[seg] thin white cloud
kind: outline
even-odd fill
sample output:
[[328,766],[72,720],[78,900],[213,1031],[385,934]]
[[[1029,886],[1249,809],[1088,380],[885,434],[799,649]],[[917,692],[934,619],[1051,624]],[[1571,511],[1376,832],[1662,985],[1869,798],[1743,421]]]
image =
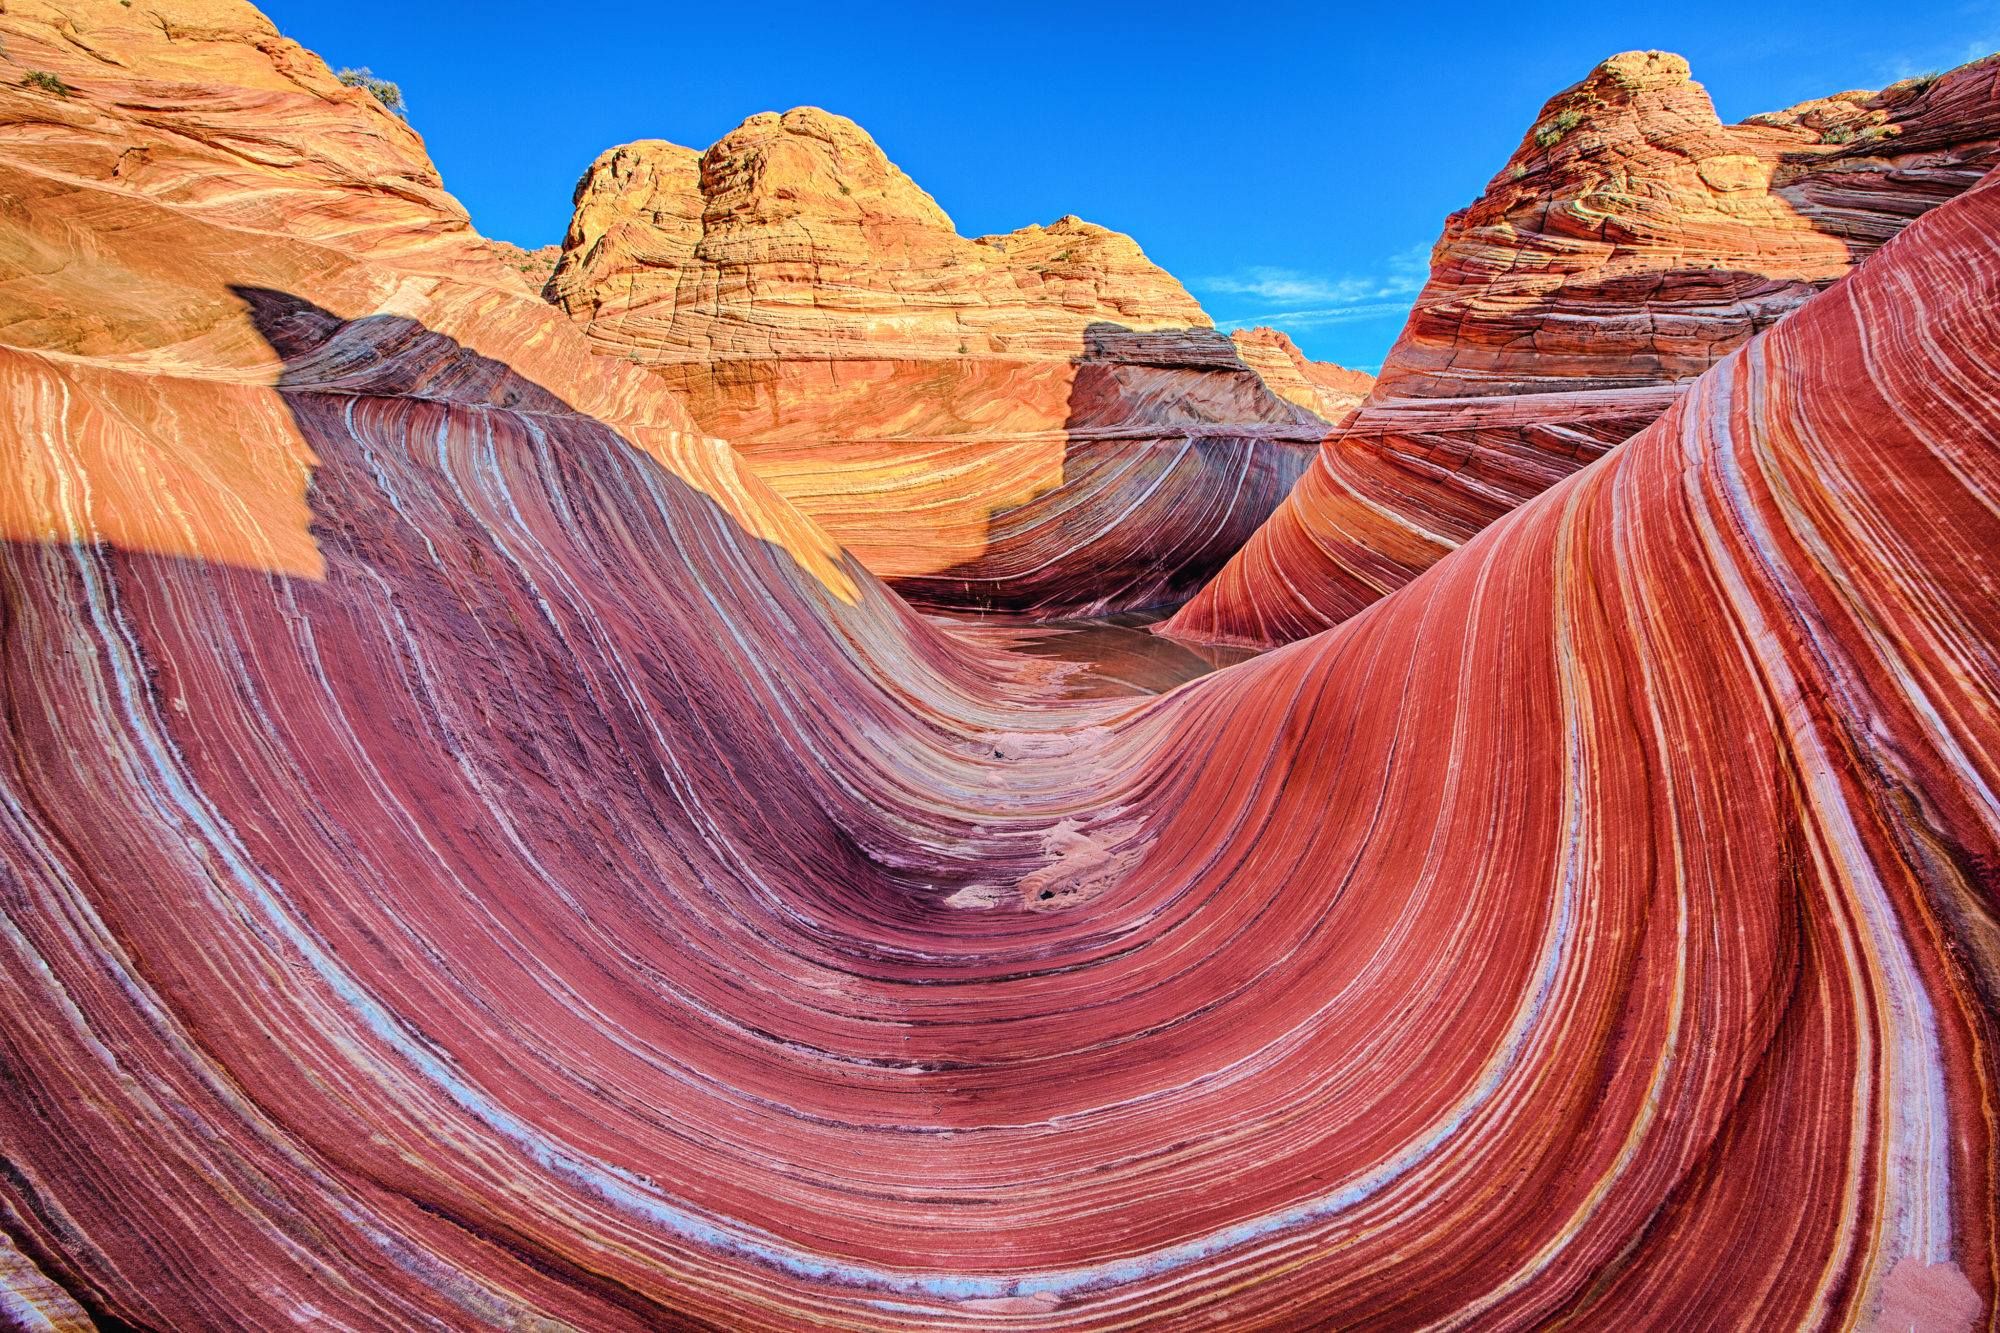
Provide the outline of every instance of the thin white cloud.
[[2000,37],[1977,39],[1928,57],[1903,55],[1884,62],[1880,67],[1890,82],[1946,71],[2000,51]]
[[1250,266],[1232,273],[1196,279],[1189,286],[1211,296],[1210,306],[1227,312],[1231,306],[1265,311],[1256,315],[1218,314],[1218,326],[1235,329],[1260,325],[1303,328],[1406,313],[1428,276],[1429,245],[1419,244],[1380,260],[1372,273],[1325,274],[1266,266]]
[[1284,310],[1250,316],[1217,320],[1218,326],[1228,331],[1266,325],[1283,328],[1298,327],[1314,327],[1393,315],[1405,315],[1412,308],[1413,302],[1405,300],[1376,302],[1316,310]]
[[1290,334],[1355,322],[1406,317],[1428,276],[1430,246],[1419,244],[1381,259],[1370,273],[1327,274],[1258,266],[1193,281],[1190,286],[1209,295],[1208,304],[1219,328],[1228,331],[1261,326],[1275,327]]
[[1199,290],[1228,295],[1254,296],[1268,303],[1296,303],[1352,301],[1373,293],[1377,284],[1369,280],[1351,277],[1333,279],[1275,267],[1253,266],[1234,274],[1198,279],[1193,285]]
[[1428,278],[1430,262],[1431,245],[1419,243],[1388,258],[1387,265],[1396,282],[1403,284],[1398,290],[1419,291]]

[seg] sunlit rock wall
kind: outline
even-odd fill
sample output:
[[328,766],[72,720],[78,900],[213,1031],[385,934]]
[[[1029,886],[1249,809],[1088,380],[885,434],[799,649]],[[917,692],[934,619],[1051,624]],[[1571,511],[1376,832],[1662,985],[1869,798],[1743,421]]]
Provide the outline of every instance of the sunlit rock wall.
[[1130,238],[1075,218],[972,240],[849,119],[807,107],[753,117],[703,154],[656,140],[609,149],[584,176],[551,296],[584,325],[598,350],[647,366],[675,387],[703,428],[731,440],[754,469],[905,595],[924,606],[1061,615],[1185,601],[1234,552],[1291,488],[1328,426],[1306,402],[1268,390],[1177,281],[1149,262]]
[[1910,220],[1968,187],[2000,158],[2000,58],[1872,93],[1852,91],[1725,127],[1678,55],[1629,51],[1550,101],[1506,167],[1471,207],[1451,217],[1433,253],[1431,277],[1362,412],[1328,440],[1292,495],[1212,584],[1167,625],[1167,632],[1191,639],[1267,646],[1319,631],[1402,585],[1506,511],[1563,478],[1658,417],[1700,373],[1853,267]]

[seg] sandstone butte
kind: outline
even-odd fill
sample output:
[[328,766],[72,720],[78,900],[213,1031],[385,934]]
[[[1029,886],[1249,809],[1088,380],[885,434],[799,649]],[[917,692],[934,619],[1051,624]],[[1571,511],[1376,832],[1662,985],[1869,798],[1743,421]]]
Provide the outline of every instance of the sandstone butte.
[[1187,640],[1269,646],[1317,632],[1399,588],[1507,511],[1582,467],[1659,417],[1707,369],[1859,264],[1911,220],[1968,188],[2000,159],[2000,57],[1874,92],[1847,92],[1725,126],[1680,56],[1628,51],[1549,101],[1511,159],[1472,206],[1450,218],[1433,252],[1430,278],[1359,416],[1329,437],[1293,493],[1215,580],[1162,628]]
[[934,607],[1062,615],[1182,602],[1218,571],[1289,491],[1327,430],[1298,358],[1258,351],[1288,387],[1270,391],[1178,282],[1150,262],[1130,238],[1071,216],[1003,235],[964,239],[938,205],[847,118],[809,107],[754,116],[704,153],[653,139],[607,150],[584,175],[549,296],[582,323],[598,350],[646,366],[672,385],[702,429],[729,440],[753,469],[913,602]]
[[1530,500],[1340,627],[1146,700],[1064,701],[1025,667],[929,623],[679,412],[663,379],[602,355],[465,224],[409,129],[229,0],[9,0],[0,135],[5,760],[0,785],[0,1310],[33,1330],[864,1330],[1979,1329],[1995,1324],[2000,955],[2000,176],[1926,212],[1862,266],[1699,376],[1650,427]]

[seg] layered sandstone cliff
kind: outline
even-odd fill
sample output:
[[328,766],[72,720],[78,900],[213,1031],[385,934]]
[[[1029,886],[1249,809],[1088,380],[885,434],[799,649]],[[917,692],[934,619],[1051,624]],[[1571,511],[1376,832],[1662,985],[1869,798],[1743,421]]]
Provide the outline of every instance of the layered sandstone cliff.
[[549,291],[602,351],[648,367],[676,389],[703,428],[729,439],[755,469],[912,600],[936,606],[1062,614],[1180,601],[1214,573],[1289,490],[1326,426],[1304,406],[1267,391],[1178,282],[1149,262],[1130,238],[1072,217],[998,236],[961,238],[942,209],[849,120],[809,107],[753,117],[703,154],[656,140],[625,145],[601,155],[578,186],[574,219]]
[[560,245],[548,245],[529,250],[506,242],[490,241],[490,245],[501,255],[503,261],[523,276],[529,285],[539,290],[544,289],[561,257]]
[[1471,207],[1451,217],[1433,253],[1431,275],[1360,416],[1327,444],[1292,496],[1215,582],[1167,626],[1188,638],[1269,645],[1318,631],[1401,585],[1497,517],[1647,425],[1710,365],[1848,271],[1913,218],[1964,190],[2000,157],[2000,58],[1872,93],[1844,93],[1725,127],[1680,56],[1632,51],[1613,58],[1548,103],[1506,167]]
[[1362,404],[1374,386],[1374,377],[1327,362],[1316,362],[1306,358],[1286,334],[1274,328],[1257,327],[1233,331],[1229,336],[1237,352],[1273,392],[1309,410],[1330,423],[1341,423]]
[[[602,345],[645,365],[686,367],[692,384],[703,366],[767,360],[912,360],[1005,355],[1059,359],[1077,354],[1080,330],[1099,321],[1139,330],[1202,328],[1212,324],[1180,284],[1148,261],[1129,238],[1071,217],[1003,236],[960,238],[947,214],[851,120],[811,107],[753,116],[703,154],[658,140],[622,145],[601,155],[578,184],[575,213],[551,293]],[[732,410],[756,412],[750,399]]]
[[[72,93],[0,104],[0,216],[6,529],[0,560],[0,1319],[28,1328],[643,1331],[1541,1328],[1980,1329],[1997,1317],[2000,958],[2000,177],[1919,219],[1857,273],[1711,368],[1649,430],[1510,514],[1349,624],[1145,702],[1074,702],[918,617],[711,438],[687,432],[659,378],[600,355],[463,225],[414,142],[241,4],[83,0],[0,15],[7,73],[48,72]],[[143,146],[160,173],[128,186],[116,164]]]

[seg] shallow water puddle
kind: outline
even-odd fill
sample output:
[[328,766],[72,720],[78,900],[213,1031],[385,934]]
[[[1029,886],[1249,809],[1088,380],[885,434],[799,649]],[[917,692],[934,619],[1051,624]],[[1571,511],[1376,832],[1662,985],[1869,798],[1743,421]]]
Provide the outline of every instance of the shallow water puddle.
[[972,618],[933,614],[927,618],[994,648],[1040,659],[1075,664],[1083,668],[1064,679],[1064,695],[1070,698],[1111,698],[1156,695],[1223,667],[1258,656],[1257,649],[1189,644],[1151,634],[1151,627],[1172,615],[1177,606],[1165,606],[1101,617],[1035,622],[993,617]]

